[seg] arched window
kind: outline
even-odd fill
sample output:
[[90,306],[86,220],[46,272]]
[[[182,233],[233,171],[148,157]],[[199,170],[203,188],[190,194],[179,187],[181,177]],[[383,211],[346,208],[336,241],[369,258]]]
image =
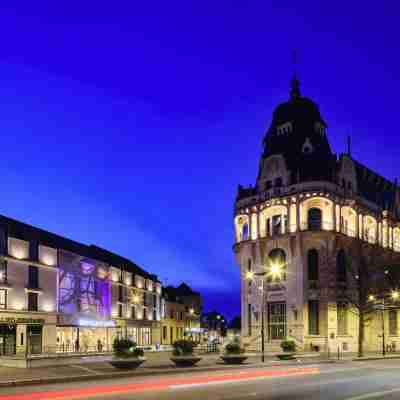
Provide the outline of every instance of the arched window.
[[337,255],[336,262],[336,276],[337,282],[344,283],[346,282],[346,255],[343,249],[340,249]]
[[308,280],[317,281],[319,278],[319,266],[318,251],[315,249],[310,249],[308,252],[307,262],[308,264]]
[[282,280],[286,280],[287,265],[286,260],[286,255],[283,249],[277,248],[271,251],[268,256],[267,267],[267,274],[268,272],[267,278],[268,282],[274,282]]
[[322,224],[322,211],[318,208],[313,207],[315,208],[310,208],[308,211],[308,229],[311,230],[321,230]]
[[248,240],[249,238],[249,227],[247,223],[245,223],[242,228],[242,240]]

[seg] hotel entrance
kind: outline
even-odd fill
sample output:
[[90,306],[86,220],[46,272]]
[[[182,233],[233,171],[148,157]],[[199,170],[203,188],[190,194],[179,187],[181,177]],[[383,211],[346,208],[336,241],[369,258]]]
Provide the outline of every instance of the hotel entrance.
[[282,302],[276,303],[268,303],[268,328],[269,340],[280,340],[285,339],[286,335],[286,303]]
[[16,325],[0,324],[0,356],[7,356],[16,354]]

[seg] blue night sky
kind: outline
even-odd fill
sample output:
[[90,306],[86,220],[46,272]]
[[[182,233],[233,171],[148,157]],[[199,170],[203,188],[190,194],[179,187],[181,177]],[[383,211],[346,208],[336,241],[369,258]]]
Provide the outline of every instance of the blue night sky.
[[164,283],[177,284],[183,279],[205,295],[205,309],[217,308],[231,317],[239,311],[239,272],[233,256],[233,205],[238,183],[247,185],[255,181],[263,136],[275,105],[286,100],[292,71],[291,54],[297,48],[302,94],[317,101],[329,126],[328,133],[332,147],[338,153],[345,149],[346,135],[351,134],[355,158],[390,179],[398,177],[399,133],[398,124],[400,83],[399,30],[399,12],[394,1],[370,2],[226,1],[181,2],[97,1],[41,2],[20,2],[12,7],[0,6],[1,55],[0,62],[1,199],[0,213],[86,243],[94,243],[126,256],[158,275]]

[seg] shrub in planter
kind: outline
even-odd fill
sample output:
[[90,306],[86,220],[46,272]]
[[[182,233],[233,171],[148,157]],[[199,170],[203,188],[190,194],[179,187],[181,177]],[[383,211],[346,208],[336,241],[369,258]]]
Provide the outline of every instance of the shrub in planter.
[[294,353],[296,350],[296,343],[292,340],[290,340],[286,339],[288,340],[283,340],[280,345],[280,346],[284,352],[289,353],[287,352]]
[[128,339],[122,339],[116,338],[113,343],[114,359],[110,362],[115,368],[125,369],[129,369],[136,368],[142,364],[145,361],[143,349],[137,347],[136,343]]
[[182,367],[187,366],[193,366],[201,360],[201,357],[198,357],[193,354],[194,347],[194,343],[192,341],[183,339],[184,340],[179,340],[173,343],[173,357],[170,359],[176,364],[174,365]]
[[280,345],[284,353],[283,354],[279,354],[277,355],[278,359],[283,360],[292,360],[296,358],[294,354],[296,351],[296,344],[293,340],[289,340],[287,339],[282,341]]
[[233,341],[235,342],[230,343],[225,346],[225,352],[223,356],[221,356],[221,358],[225,363],[230,364],[240,364],[244,362],[247,358],[247,357],[243,355],[244,351],[244,349],[239,345],[241,344],[237,341]]

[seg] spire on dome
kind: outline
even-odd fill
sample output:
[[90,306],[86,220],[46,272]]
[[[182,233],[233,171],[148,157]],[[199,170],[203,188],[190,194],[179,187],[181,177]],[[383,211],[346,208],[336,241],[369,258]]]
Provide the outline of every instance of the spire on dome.
[[293,53],[293,66],[294,72],[293,77],[291,81],[291,86],[290,95],[291,99],[295,99],[299,97],[300,97],[300,83],[298,79],[297,78],[297,55],[295,50]]

